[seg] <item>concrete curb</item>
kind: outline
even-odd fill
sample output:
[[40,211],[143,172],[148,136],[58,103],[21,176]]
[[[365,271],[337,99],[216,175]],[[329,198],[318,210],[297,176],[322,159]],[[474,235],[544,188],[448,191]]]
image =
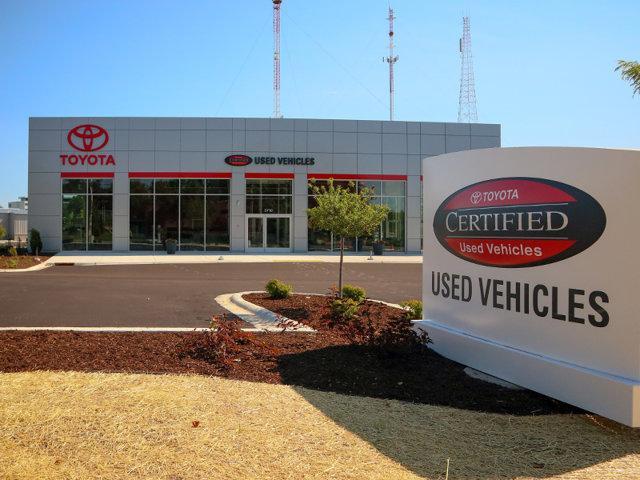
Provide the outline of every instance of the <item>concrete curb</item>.
[[220,295],[214,299],[224,308],[244,321],[253,325],[257,330],[262,332],[315,333],[314,330],[300,323],[274,313],[268,310],[253,304],[241,298],[243,294],[256,292],[240,292],[240,293]]
[[[179,254],[175,255],[137,254],[116,254],[110,253],[102,255],[72,254],[63,252],[51,257],[47,262],[52,265],[57,263],[69,265],[82,266],[154,265],[193,264],[258,263],[329,263],[333,264],[339,262],[339,256],[330,254],[274,254],[268,255],[227,253],[208,255],[210,254]],[[356,254],[343,257],[346,263],[381,264],[421,264],[423,258],[419,255],[402,254],[377,257],[369,257],[365,255]]]
[[[0,332],[15,331],[36,332],[40,331],[63,332],[77,332],[110,333],[133,333],[137,332],[144,333],[174,333],[197,332],[204,332],[214,330],[207,327],[0,327]],[[265,330],[257,328],[242,328],[241,331],[260,333]]]
[[37,265],[23,269],[0,269],[0,273],[25,273],[37,271],[47,268],[52,266],[48,259],[47,261],[41,263]]
[[[264,293],[261,291],[247,291],[230,294],[229,301],[237,307],[255,317],[254,319],[240,317],[244,320],[268,331],[285,331],[307,333],[315,333],[315,330],[301,323],[278,314],[258,305],[256,305],[242,298],[243,295],[253,293]],[[229,309],[229,305],[223,305],[225,308]],[[231,309],[232,313],[238,314]],[[286,328],[282,326],[286,324]]]

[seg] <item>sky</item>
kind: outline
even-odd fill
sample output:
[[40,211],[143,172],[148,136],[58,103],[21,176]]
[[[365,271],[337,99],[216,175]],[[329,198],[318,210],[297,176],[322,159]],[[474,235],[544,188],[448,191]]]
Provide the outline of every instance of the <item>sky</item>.
[[[112,0],[108,2],[0,0],[0,206],[27,193],[28,123],[29,116],[215,116],[268,117],[272,115],[272,3],[268,0],[135,0]],[[640,60],[639,2],[635,1],[397,0],[392,2],[396,17],[396,98],[395,119],[407,121],[456,121],[460,75],[458,40],[461,35],[463,14],[470,16],[479,123],[502,123],[502,146],[557,145],[639,148],[640,144],[640,100],[614,70],[617,59]],[[388,119],[388,66],[381,60],[387,53],[387,0],[352,0],[341,2],[282,0],[282,114],[289,118]]]

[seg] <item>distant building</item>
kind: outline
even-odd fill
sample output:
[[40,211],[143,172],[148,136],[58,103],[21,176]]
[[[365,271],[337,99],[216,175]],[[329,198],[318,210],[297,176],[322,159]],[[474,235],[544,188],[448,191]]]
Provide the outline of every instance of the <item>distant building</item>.
[[28,197],[19,197],[18,201],[14,201],[8,202],[8,208],[11,209],[15,209],[28,210]]
[[1,240],[7,240],[25,242],[27,241],[28,233],[28,213],[26,209],[8,208],[0,208],[0,226],[6,230],[5,236]]

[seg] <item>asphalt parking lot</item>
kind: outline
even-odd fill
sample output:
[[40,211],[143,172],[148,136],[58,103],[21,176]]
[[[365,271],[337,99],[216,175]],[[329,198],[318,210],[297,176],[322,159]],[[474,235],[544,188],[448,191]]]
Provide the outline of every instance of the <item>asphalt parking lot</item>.
[[[338,282],[338,265],[331,263],[231,263],[225,264],[190,264],[111,266],[58,266],[35,272],[0,274],[0,327],[46,326],[155,327],[195,327],[208,326],[211,316],[224,311],[214,300],[217,295],[248,290],[261,290],[269,279],[276,278],[292,284],[297,291],[323,293]],[[345,264],[345,282],[363,286],[371,298],[394,302],[421,297],[421,264]]]

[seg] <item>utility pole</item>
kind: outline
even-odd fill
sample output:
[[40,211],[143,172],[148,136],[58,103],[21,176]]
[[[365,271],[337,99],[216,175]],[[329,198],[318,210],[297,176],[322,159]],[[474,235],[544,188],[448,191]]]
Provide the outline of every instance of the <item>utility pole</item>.
[[273,92],[274,96],[273,103],[273,118],[282,118],[280,107],[280,11],[282,0],[272,0],[273,4],[273,26],[274,48],[273,80]]
[[469,123],[478,121],[476,100],[475,85],[471,47],[470,20],[466,15],[463,19],[463,35],[459,42],[459,46],[461,61],[461,71],[459,101],[458,118],[458,122],[465,122]]
[[393,9],[389,6],[388,18],[389,22],[389,56],[383,57],[383,61],[389,62],[389,118],[392,122],[394,118],[394,65],[398,60],[400,56],[394,56],[394,41],[393,43],[394,32],[393,21],[395,18],[393,14]]

